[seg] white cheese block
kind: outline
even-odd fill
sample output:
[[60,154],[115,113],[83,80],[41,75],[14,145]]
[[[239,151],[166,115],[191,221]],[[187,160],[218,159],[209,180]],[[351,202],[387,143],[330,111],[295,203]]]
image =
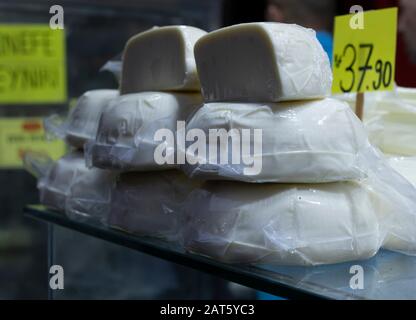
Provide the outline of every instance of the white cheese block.
[[384,201],[383,205],[381,210],[377,213],[384,226],[386,234],[383,244],[383,248],[401,252],[407,254],[416,255],[416,187],[411,180],[414,173],[414,165],[409,161],[404,162],[388,160],[383,157],[376,149],[367,153],[366,157],[371,169],[368,175],[373,187]]
[[84,145],[88,140],[95,139],[98,123],[100,117],[102,112],[110,100],[118,96],[118,90],[103,89],[99,90],[94,90],[86,92],[80,97],[75,107],[71,111],[67,120],[67,124],[65,136],[68,143],[73,146],[79,148],[83,148]]
[[393,157],[388,159],[389,161],[390,166],[398,172],[416,187],[416,157]]
[[401,87],[397,87],[396,90],[397,94],[399,97],[407,102],[412,103],[416,103],[416,88]]
[[407,156],[411,156],[416,155],[416,145],[415,141],[416,133],[416,104],[408,103],[396,96],[391,96],[378,100],[373,110],[373,114],[365,119],[365,124],[369,133],[370,141],[377,146],[384,152],[391,154],[395,154]]
[[279,101],[308,99],[329,96],[332,82],[332,74],[328,57],[317,39],[314,31],[297,25],[267,22],[235,25],[214,31],[204,36],[196,43],[194,52],[203,95],[206,101],[212,102],[217,101],[274,102]]
[[50,169],[47,175],[41,178],[38,183],[38,187],[40,192],[40,203],[65,212],[70,218],[83,220],[86,219],[93,219],[105,222],[109,211],[110,195],[112,184],[115,178],[115,174],[108,171],[95,168],[90,169],[86,167],[83,154],[79,152],[75,152],[66,155],[57,161]]
[[[181,168],[190,176],[205,179],[234,180],[249,182],[298,182],[307,183],[328,182],[361,178],[366,175],[366,167],[361,162],[361,150],[369,145],[365,131],[361,123],[346,103],[335,99],[328,99],[297,102],[265,103],[207,103],[194,114],[187,124],[186,130],[189,139],[186,146],[187,158],[197,163],[192,165],[190,161]],[[228,159],[227,163],[220,163],[220,156],[215,157],[209,151],[220,139],[207,139],[203,141],[206,151],[205,155],[196,154],[191,147],[197,139],[192,137],[195,130],[202,130],[208,138],[209,132],[218,129],[223,129],[229,133],[233,130],[237,130],[242,141],[244,131],[249,130],[251,149],[240,148],[234,156],[233,143],[238,140],[229,139],[227,145]],[[260,128],[261,150],[253,148],[256,130]],[[237,156],[238,163],[231,158]]]
[[[410,99],[416,90],[414,89],[405,89],[398,87],[395,91],[389,92],[370,92],[365,95],[364,115],[363,120],[366,129],[368,133],[370,142],[378,147],[385,153],[394,155],[411,156],[416,155],[416,144],[413,142],[416,135],[416,100]],[[342,100],[348,102],[352,109],[355,109],[355,94],[345,94],[336,96]]]
[[175,170],[169,170],[161,172],[139,172],[122,174],[118,180],[116,186],[112,192],[111,210],[110,212],[109,223],[112,227],[140,235],[161,238],[171,241],[180,240],[181,238],[184,220],[182,207],[185,200],[196,184],[179,171]]
[[227,263],[248,263],[286,265],[314,265],[334,263],[368,258],[376,254],[381,244],[381,238],[378,219],[376,212],[381,206],[378,196],[366,185],[355,182],[344,182],[314,185],[267,184],[253,185],[231,182],[209,183],[203,188],[193,192],[187,202],[186,212],[189,220],[185,234],[185,244],[187,249]]
[[200,87],[196,69],[193,51],[194,45],[197,40],[207,32],[194,27],[186,26],[167,26],[165,27],[155,27],[147,31],[140,33],[129,39],[124,50],[122,70],[121,85],[120,89],[121,94],[134,93],[144,91],[182,90],[189,91],[200,91]]
[[[101,117],[98,128],[96,140],[88,144],[86,154],[88,163],[96,167],[107,169],[115,169],[125,171],[135,171],[164,170],[176,167],[176,163],[172,164],[157,164],[154,157],[155,149],[163,142],[155,140],[155,133],[160,129],[166,129],[175,134],[177,126],[177,121],[184,121],[202,102],[202,98],[199,94],[156,92],[143,92],[134,94],[122,95],[112,100]],[[166,147],[168,153],[174,154],[176,150],[173,144]]]

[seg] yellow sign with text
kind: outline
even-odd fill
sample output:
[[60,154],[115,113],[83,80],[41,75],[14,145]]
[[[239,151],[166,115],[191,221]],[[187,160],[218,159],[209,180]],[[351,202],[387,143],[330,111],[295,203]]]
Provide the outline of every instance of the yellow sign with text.
[[335,94],[340,93],[393,90],[394,85],[395,65],[396,51],[397,17],[398,12],[397,8],[386,9],[358,12],[354,14],[335,17],[334,36],[333,67],[333,73],[334,77],[332,91]]
[[0,118],[0,168],[18,168],[22,167],[22,156],[25,151],[33,151],[45,153],[55,160],[61,157],[65,152],[66,148],[65,143],[61,140],[54,140],[50,141],[46,139],[45,132],[43,126],[43,120],[40,118]]
[[66,62],[65,35],[64,30],[60,29],[52,30],[49,25],[41,24],[0,24],[0,104],[24,104],[55,103],[64,103],[67,99],[66,76]]

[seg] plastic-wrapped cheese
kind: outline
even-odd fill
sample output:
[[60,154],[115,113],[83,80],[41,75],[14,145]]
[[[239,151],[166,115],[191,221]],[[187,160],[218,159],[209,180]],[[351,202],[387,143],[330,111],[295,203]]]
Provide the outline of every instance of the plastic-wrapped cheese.
[[196,183],[186,178],[180,171],[170,170],[169,171],[155,172],[126,173],[121,175],[112,193],[111,209],[109,223],[113,227],[129,232],[141,235],[162,238],[172,241],[180,240],[183,226],[183,204],[189,193],[193,190]]
[[416,88],[401,87],[397,87],[396,90],[397,93],[400,98],[407,102],[412,103],[416,103]]
[[68,144],[78,149],[83,149],[84,145],[87,141],[95,138],[98,122],[102,112],[110,100],[118,96],[118,91],[109,89],[99,89],[85,92],[78,100],[77,104],[70,112],[67,118],[64,120],[55,114],[45,119],[44,124],[46,132],[60,139],[65,139]]
[[408,172],[412,172],[410,162],[405,164],[399,162],[395,164],[391,161],[386,160],[377,149],[369,148],[365,156],[366,160],[371,168],[368,173],[368,178],[374,188],[383,200],[382,209],[377,213],[386,230],[386,236],[383,243],[383,248],[400,252],[412,255],[416,255],[416,186],[412,182]]
[[140,33],[128,40],[124,51],[121,82],[120,94],[134,93],[143,91],[164,90],[200,91],[200,87],[196,69],[193,51],[194,45],[197,40],[207,32],[194,27],[186,26],[167,26],[165,27],[155,27],[147,31]]
[[370,141],[377,146],[384,152],[392,154],[396,154],[409,156],[416,155],[416,145],[415,141],[416,133],[416,104],[407,103],[396,95],[392,95],[379,100],[374,108],[373,114],[365,119],[365,123],[366,127],[369,132]]
[[38,186],[40,193],[40,202],[45,205],[52,207],[65,212],[70,218],[79,219],[93,219],[105,222],[109,211],[110,195],[111,188],[115,178],[114,173],[96,168],[89,169],[85,165],[83,154],[79,152],[75,152],[66,155],[60,159],[50,168],[48,173],[43,178],[39,179]]
[[[173,93],[161,92],[143,92],[134,94],[122,95],[111,101],[101,117],[97,131],[97,137],[87,145],[86,156],[88,163],[93,166],[105,169],[115,169],[125,171],[135,171],[164,170],[176,167],[176,164],[160,164],[156,163],[154,154],[157,147],[163,142],[155,140],[155,133],[160,129],[169,130],[174,133],[177,127],[177,121],[183,121],[202,103],[202,97],[198,94]],[[174,154],[175,150],[174,145],[168,145],[166,152]]]
[[218,260],[230,263],[251,263],[285,265],[317,265],[369,258],[377,252],[383,238],[376,213],[381,207],[381,201],[371,188],[356,182],[344,182],[314,185],[266,184],[253,185],[231,182],[209,183],[203,188],[193,192],[187,202],[186,213],[188,217],[187,229],[185,233],[185,245],[188,250],[212,257]]
[[[368,133],[370,142],[386,153],[407,156],[416,155],[416,145],[413,140],[416,135],[416,100],[412,100],[412,95],[416,90],[402,88],[398,87],[395,91],[389,92],[372,92],[366,93],[363,123]],[[340,99],[349,103],[353,110],[355,107],[355,95],[349,94],[336,96]]]
[[388,159],[388,161],[391,167],[392,167],[416,187],[416,157],[393,157]]
[[[189,139],[187,143],[187,157],[197,164],[189,162],[181,168],[191,177],[222,180],[236,180],[248,182],[293,182],[314,183],[356,179],[366,175],[366,167],[361,162],[361,150],[369,145],[363,126],[346,103],[334,99],[328,99],[297,102],[265,103],[208,103],[198,110],[188,122],[186,129]],[[233,144],[242,144],[232,138],[226,140],[228,162],[220,163],[221,156],[212,155],[209,151],[221,139],[208,139],[204,141],[206,153],[189,152],[196,139],[192,140],[195,130],[202,130],[208,138],[211,130],[225,130],[231,137],[231,132],[237,130],[241,141],[244,139],[244,131],[246,131],[246,144],[252,148],[233,149]],[[256,149],[256,144],[261,147]],[[236,160],[231,159],[236,156]]]
[[104,89],[98,90],[86,91],[79,99],[77,104],[71,112],[68,119],[68,123],[66,131],[66,139],[68,143],[76,147],[82,148],[87,141],[95,138],[98,122],[102,112],[110,100],[118,96],[118,90]]
[[332,82],[332,74],[328,57],[317,39],[314,31],[297,25],[267,22],[269,23],[250,23],[231,26],[214,31],[204,36],[196,43],[194,52],[203,95],[206,101],[253,101],[270,102],[307,99],[329,96]]

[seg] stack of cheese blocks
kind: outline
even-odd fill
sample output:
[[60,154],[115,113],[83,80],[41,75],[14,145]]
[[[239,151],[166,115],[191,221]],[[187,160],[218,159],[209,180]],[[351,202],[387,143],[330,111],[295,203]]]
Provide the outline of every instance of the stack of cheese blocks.
[[[176,214],[177,207],[184,201],[193,183],[177,169],[177,165],[168,163],[161,165],[155,162],[154,155],[155,148],[162,142],[154,140],[154,134],[159,129],[167,129],[175,131],[177,121],[184,121],[202,102],[193,52],[194,42],[207,33],[197,28],[185,26],[170,26],[166,27],[156,27],[132,37],[128,42],[124,51],[122,76],[120,90],[97,90],[89,91],[82,95],[64,123],[56,125],[53,117],[46,122],[47,129],[58,137],[64,138],[74,150],[56,162],[38,183],[42,203],[65,212],[72,218],[88,220],[97,220],[128,231],[146,235],[158,236],[172,240],[176,237],[180,226]],[[101,175],[94,179],[88,178],[92,173]],[[175,158],[175,149],[166,150]],[[151,213],[152,219],[147,218]]]
[[67,119],[62,123],[55,123],[55,115],[45,120],[45,129],[51,134],[64,139],[70,148],[70,152],[54,163],[43,164],[43,158],[29,153],[26,162],[31,162],[30,167],[44,167],[38,173],[38,187],[40,194],[40,203],[64,212],[71,218],[84,221],[89,220],[103,221],[103,217],[108,213],[108,206],[111,196],[111,186],[116,176],[114,172],[97,168],[88,168],[85,163],[84,156],[84,146],[90,139],[94,140],[100,116],[108,102],[118,96],[118,90],[102,89],[85,92],[78,100],[77,104],[70,112]]
[[[161,238],[182,243],[187,250],[230,263],[261,263],[300,265],[315,265],[367,258],[373,256],[381,246],[408,253],[416,253],[416,190],[381,161],[369,142],[363,126],[345,102],[329,98],[332,78],[328,57],[317,40],[314,31],[299,26],[275,23],[254,23],[229,27],[209,33],[189,26],[174,26],[155,28],[136,35],[128,41],[124,51],[120,90],[93,90],[83,95],[65,123],[59,126],[50,123],[51,131],[64,138],[75,150],[56,162],[39,182],[42,203],[60,209],[75,218],[96,219],[115,228],[141,235]],[[209,139],[212,128],[240,134],[241,147],[238,154],[226,154],[225,161],[218,161],[217,154],[198,152],[188,157],[193,142],[187,141],[185,151],[155,138],[160,129],[175,132],[178,121],[186,121],[186,138],[201,137],[201,131]],[[174,162],[157,163],[154,151],[164,146],[165,158]],[[205,150],[217,150],[218,140],[203,140]],[[177,161],[179,153],[193,160],[181,165]],[[224,139],[231,153],[234,135]],[[261,143],[256,145],[255,133],[261,132]]]
[[[254,23],[233,26],[211,32],[196,43],[194,52],[205,103],[187,124],[187,132],[200,128],[208,135],[210,129],[244,130],[262,129],[262,149],[259,154],[254,147],[242,154],[239,163],[214,163],[210,154],[196,164],[184,166],[185,172],[191,177],[222,181],[208,183],[201,189],[192,193],[187,202],[188,221],[186,226],[185,243],[187,249],[227,262],[242,263],[313,265],[368,258],[374,255],[382,245],[389,249],[415,251],[415,202],[407,198],[406,205],[398,206],[402,199],[391,199],[401,191],[389,190],[388,181],[396,181],[411,193],[412,189],[385,164],[369,143],[363,126],[345,102],[325,97],[330,94],[332,78],[329,61],[313,31],[296,25],[272,23]],[[254,175],[247,175],[244,170],[248,167],[243,161],[251,156],[255,159],[261,158],[262,169]],[[209,150],[218,141],[208,141],[205,149]]]

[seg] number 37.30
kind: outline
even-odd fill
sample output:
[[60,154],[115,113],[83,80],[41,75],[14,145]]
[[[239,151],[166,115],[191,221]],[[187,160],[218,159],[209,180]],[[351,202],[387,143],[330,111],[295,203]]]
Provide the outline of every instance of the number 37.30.
[[[342,56],[347,61],[345,71],[350,74],[349,81],[340,80],[340,87],[342,91],[346,93],[352,91],[358,80],[357,92],[361,92],[362,88],[367,72],[374,69],[377,75],[376,81],[372,81],[372,86],[373,90],[378,90],[383,84],[383,87],[388,87],[392,80],[392,64],[388,61],[383,62],[380,58],[377,60],[374,66],[371,63],[371,59],[373,52],[374,44],[365,43],[359,44],[359,54],[366,54],[361,61],[363,61],[362,65],[358,66],[358,72],[360,73],[357,77],[355,65],[357,61],[357,49],[353,44],[349,43],[344,48]],[[369,85],[367,85],[365,89],[369,90]]]

